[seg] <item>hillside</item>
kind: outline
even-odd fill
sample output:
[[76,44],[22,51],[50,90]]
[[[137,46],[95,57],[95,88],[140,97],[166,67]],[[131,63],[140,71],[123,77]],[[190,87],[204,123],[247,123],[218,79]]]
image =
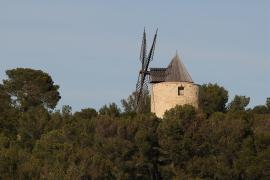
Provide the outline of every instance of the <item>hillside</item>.
[[228,90],[216,84],[205,84],[200,87],[200,107],[197,111],[190,105],[178,106],[166,112],[162,120],[149,112],[149,105],[145,108],[145,112],[140,114],[135,113],[132,104],[132,95],[123,102],[123,111],[114,103],[104,106],[99,110],[88,108],[72,113],[70,106],[63,106],[61,111],[54,109],[61,97],[58,91],[59,86],[55,85],[50,75],[39,70],[18,68],[6,71],[7,77],[0,86],[0,179],[80,179],[84,180],[91,179],[270,179],[270,98],[266,99],[266,104],[247,109],[250,98],[241,95],[235,96],[233,100],[228,103]]

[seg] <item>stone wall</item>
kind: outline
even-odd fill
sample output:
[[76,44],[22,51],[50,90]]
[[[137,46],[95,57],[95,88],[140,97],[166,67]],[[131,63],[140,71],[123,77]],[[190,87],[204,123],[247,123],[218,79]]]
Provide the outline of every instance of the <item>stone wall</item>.
[[[176,106],[177,105],[181,105],[188,104],[192,105],[196,108],[198,108],[198,106],[199,86],[195,84],[187,82],[164,82],[160,83],[152,84],[151,91],[151,112],[155,113],[158,117],[162,118],[166,110],[168,110]],[[178,91],[178,87],[183,87],[184,89],[179,96]]]

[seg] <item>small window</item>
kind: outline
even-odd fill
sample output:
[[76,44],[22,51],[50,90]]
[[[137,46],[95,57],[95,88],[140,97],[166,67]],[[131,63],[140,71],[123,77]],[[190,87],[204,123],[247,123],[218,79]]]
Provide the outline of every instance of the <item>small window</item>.
[[179,87],[178,88],[178,96],[183,95],[184,95],[184,88],[185,87],[181,86]]

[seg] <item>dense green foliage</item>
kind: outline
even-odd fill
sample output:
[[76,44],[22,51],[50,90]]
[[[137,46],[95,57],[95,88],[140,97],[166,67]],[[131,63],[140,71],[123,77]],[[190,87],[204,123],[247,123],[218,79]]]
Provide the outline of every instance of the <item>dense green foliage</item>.
[[6,73],[8,79],[3,81],[4,87],[6,91],[12,98],[14,105],[18,106],[21,110],[26,111],[28,108],[33,107],[40,105],[43,105],[44,107],[54,109],[60,97],[58,90],[60,88],[56,85],[54,83],[49,75],[39,70],[36,70],[24,68],[16,68],[18,69],[7,70]]
[[245,110],[246,106],[249,104],[250,100],[250,98],[249,97],[241,96],[236,95],[232,101],[232,103],[231,101],[228,105],[228,110],[231,111],[236,111]]
[[215,112],[224,112],[226,109],[226,104],[228,100],[228,91],[221,87],[216,84],[214,84],[208,83],[210,84],[205,84],[201,86],[200,87],[200,106],[201,108],[208,116]]
[[[123,112],[113,103],[102,107],[98,113],[95,109],[87,108],[73,113],[70,106],[63,106],[62,110],[51,111],[59,99],[58,86],[54,85],[49,75],[40,71],[20,68],[16,76],[21,74],[20,78],[25,78],[26,84],[17,82],[16,78],[9,76],[0,87],[0,179],[80,179],[84,180],[91,179],[270,179],[270,115],[269,98],[265,105],[258,106],[253,109],[246,109],[249,98],[242,96],[238,96],[226,107],[228,92],[222,87],[210,84],[202,86],[203,93],[201,109],[197,110],[188,105],[176,107],[166,112],[162,120],[148,112],[141,114],[134,113],[131,106],[127,106]],[[36,96],[32,99],[20,97],[23,92],[31,93]],[[37,78],[27,78],[29,72],[34,72]],[[126,104],[132,104],[132,98],[125,100]],[[15,93],[10,92],[18,92],[14,103]],[[46,97],[47,101],[43,101],[42,97]],[[38,80],[39,78],[48,80]],[[16,70],[6,71],[11,72]]]
[[[136,92],[134,92],[126,99],[122,99],[121,102],[124,109],[124,112],[128,113],[128,114],[136,112]],[[140,103],[140,107],[138,107],[139,112],[145,113],[149,113],[151,108],[150,105],[151,105],[150,100],[151,102],[150,94],[148,90],[149,89],[143,89],[143,91],[141,99],[145,100]]]

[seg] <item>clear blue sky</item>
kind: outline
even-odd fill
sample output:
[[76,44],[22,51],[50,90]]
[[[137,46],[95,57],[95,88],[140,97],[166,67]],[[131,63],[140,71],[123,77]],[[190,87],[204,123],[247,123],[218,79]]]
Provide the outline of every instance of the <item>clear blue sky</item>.
[[194,1],[164,1],[160,0],[144,1],[113,1],[61,0],[57,1],[53,0],[18,1],[2,0],[0,6],[0,79],[5,78],[5,70],[18,67],[28,67],[42,70],[48,72],[52,77],[56,84],[60,85],[61,99],[58,108],[64,105],[71,105],[74,111],[87,107],[99,108],[103,105],[112,102],[120,104],[120,100],[126,97],[134,90],[139,67],[139,52],[143,28],[145,25],[149,41],[152,41],[155,29],[159,28],[157,45],[154,58],[151,67],[166,67],[177,50],[181,58],[195,82],[199,84],[211,82],[224,86],[230,93],[230,99],[236,94],[245,95],[251,97],[251,106],[265,103],[265,99],[270,96],[270,1],[266,0],[236,0],[218,1],[214,0]]

